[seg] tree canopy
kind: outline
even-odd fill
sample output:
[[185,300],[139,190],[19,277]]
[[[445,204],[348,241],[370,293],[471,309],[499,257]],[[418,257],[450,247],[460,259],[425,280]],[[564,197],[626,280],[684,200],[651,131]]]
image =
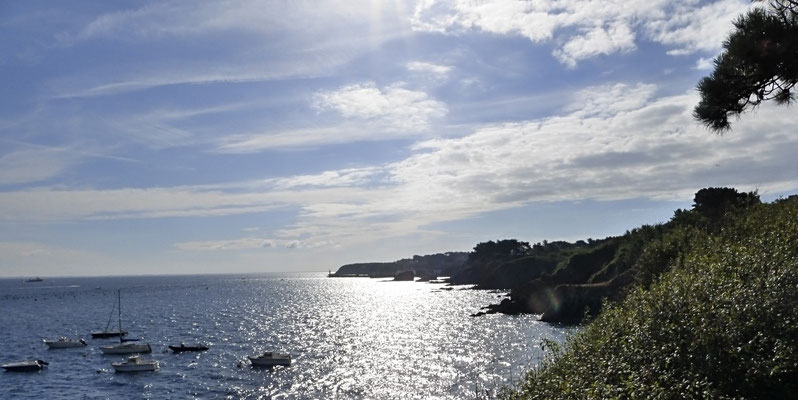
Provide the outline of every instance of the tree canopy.
[[715,218],[722,215],[726,211],[732,208],[739,207],[748,207],[755,204],[759,204],[760,200],[758,194],[754,192],[740,193],[736,189],[723,187],[724,188],[705,188],[698,191],[695,195],[693,209],[704,216]]
[[491,241],[478,243],[471,254],[470,258],[473,260],[477,260],[489,258],[503,259],[503,258],[523,255],[529,252],[530,248],[529,243],[516,240],[517,239],[507,239],[503,240]]
[[715,69],[711,75],[702,79],[698,84],[701,100],[694,110],[694,117],[711,129],[719,133],[731,129],[730,117],[737,117],[742,113],[755,107],[764,101],[772,100],[779,104],[787,104],[794,100],[795,96],[792,90],[798,82],[798,0],[771,0],[768,7],[756,7],[738,18],[734,23],[735,29],[724,43],[724,50],[715,60]]

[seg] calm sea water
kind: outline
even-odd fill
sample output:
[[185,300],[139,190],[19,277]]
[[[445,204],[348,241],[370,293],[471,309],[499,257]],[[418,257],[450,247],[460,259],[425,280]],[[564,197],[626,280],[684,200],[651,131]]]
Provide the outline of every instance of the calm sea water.
[[[327,278],[321,274],[83,278],[57,278],[29,284],[19,279],[0,280],[0,364],[31,358],[49,361],[49,368],[37,373],[0,372],[0,398],[331,398],[399,399],[404,398],[475,398],[521,378],[524,371],[541,361],[541,343],[542,338],[562,341],[568,329],[536,321],[535,317],[494,315],[470,318],[481,306],[498,301],[498,293],[457,288],[446,290],[442,284],[388,281],[363,278]],[[160,371],[117,375],[110,364],[124,357],[103,355],[98,346],[116,342],[112,339],[90,339],[89,331],[105,329],[119,288],[122,294],[122,324],[132,337],[142,337],[153,346],[153,354],[141,356],[160,361]],[[251,367],[246,357],[269,350],[290,352],[294,358],[292,366],[270,370]],[[45,347],[41,339],[63,336],[82,337],[90,344],[85,348],[52,350]],[[203,342],[212,346],[208,352],[173,354],[167,349],[168,344]]]

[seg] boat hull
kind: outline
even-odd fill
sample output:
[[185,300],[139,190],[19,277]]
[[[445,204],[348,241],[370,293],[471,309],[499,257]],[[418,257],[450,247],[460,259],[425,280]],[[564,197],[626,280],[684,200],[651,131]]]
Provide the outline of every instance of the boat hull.
[[48,363],[41,361],[37,360],[35,361],[25,361],[6,364],[0,366],[7,371],[12,372],[31,372],[38,371],[44,368]]
[[250,360],[253,366],[263,367],[284,366],[289,366],[291,363],[291,358],[290,354],[280,353],[266,353],[265,355],[256,357],[250,356],[248,357]]
[[120,363],[111,363],[116,372],[140,372],[155,371],[159,369],[159,363],[156,361],[142,363],[132,364],[122,362]]
[[207,346],[180,346],[168,345],[169,349],[176,353],[181,352],[190,352],[205,351],[209,349]]
[[81,340],[62,339],[60,340],[44,340],[44,342],[49,348],[53,349],[74,348],[83,347],[87,345],[85,341]]
[[149,344],[125,343],[111,346],[101,346],[100,349],[104,354],[123,354],[146,353],[151,353],[152,350]]
[[123,336],[127,336],[128,332],[123,330],[122,332],[116,331],[91,332],[91,337],[93,338],[109,338]]

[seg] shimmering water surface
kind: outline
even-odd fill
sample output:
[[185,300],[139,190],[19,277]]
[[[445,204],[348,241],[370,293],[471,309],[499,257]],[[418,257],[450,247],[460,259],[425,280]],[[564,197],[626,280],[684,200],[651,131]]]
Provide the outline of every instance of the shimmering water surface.
[[[491,315],[475,318],[469,316],[482,306],[498,301],[499,293],[417,282],[399,282],[362,278],[327,278],[320,274],[82,278],[57,278],[29,284],[19,279],[0,280],[0,363],[29,359],[44,359],[51,365],[39,373],[0,372],[0,398],[358,398],[381,399],[414,398],[475,398],[520,378],[525,370],[541,361],[541,339],[563,340],[568,329],[536,321],[534,316]],[[141,356],[160,361],[160,371],[131,374],[115,374],[110,364],[124,357],[103,355],[98,346],[114,343],[116,339],[91,339],[88,332],[105,328],[118,290],[122,292],[122,324],[132,337],[142,337],[153,346],[153,354]],[[288,368],[263,369],[251,367],[246,357],[270,350],[291,352],[294,363]],[[86,338],[89,347],[54,350],[45,347],[41,339],[63,336]],[[167,349],[168,344],[203,342],[212,346],[208,352],[173,354]]]

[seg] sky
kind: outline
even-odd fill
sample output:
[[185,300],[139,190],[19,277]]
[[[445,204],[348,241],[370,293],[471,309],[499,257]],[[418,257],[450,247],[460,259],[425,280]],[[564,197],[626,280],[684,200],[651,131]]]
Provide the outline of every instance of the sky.
[[733,123],[733,131],[717,136],[692,119],[698,80],[709,73],[735,18],[752,5],[746,0],[549,0],[171,1],[31,1],[0,1],[0,277],[327,271],[348,263],[393,260],[423,254],[469,250],[482,241],[512,238],[530,242],[607,237],[641,225],[666,222],[677,208],[690,208],[694,193],[701,188],[726,186],[759,193],[766,201],[796,193],[798,141],[793,108],[764,105]]

